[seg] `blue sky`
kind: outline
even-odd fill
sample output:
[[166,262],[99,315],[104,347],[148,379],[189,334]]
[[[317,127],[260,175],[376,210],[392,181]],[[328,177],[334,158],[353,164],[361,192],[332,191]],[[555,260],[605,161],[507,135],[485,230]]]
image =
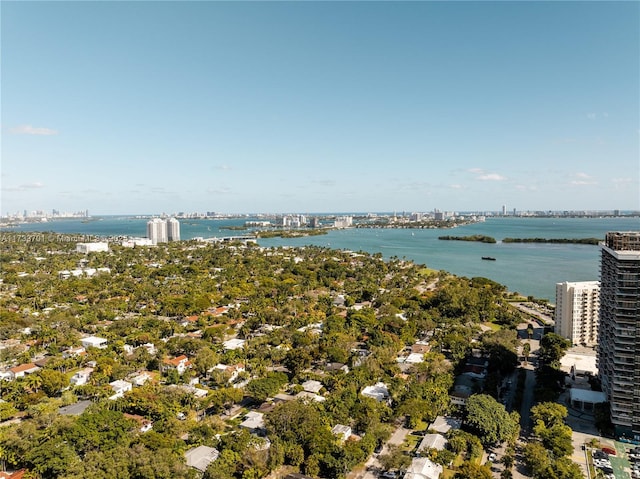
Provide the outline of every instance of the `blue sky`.
[[499,210],[504,203],[509,210],[606,209],[640,209],[640,2],[14,2],[2,2],[2,196],[1,213],[38,209],[85,210],[95,215],[184,211],[269,212]]

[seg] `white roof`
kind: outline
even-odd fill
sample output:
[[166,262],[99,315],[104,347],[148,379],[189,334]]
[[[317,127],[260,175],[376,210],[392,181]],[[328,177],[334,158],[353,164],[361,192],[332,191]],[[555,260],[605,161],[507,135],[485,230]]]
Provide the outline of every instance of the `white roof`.
[[595,354],[582,354],[569,351],[560,359],[561,369],[566,372],[570,372],[572,366],[577,371],[589,372],[596,376],[598,372],[597,363],[597,359]]
[[264,428],[265,425],[264,420],[264,414],[259,412],[251,411],[245,416],[245,420],[239,425],[246,428],[253,429]]
[[185,453],[186,461],[187,465],[195,468],[203,472],[206,471],[209,464],[217,459],[220,453],[214,448],[206,446],[199,446],[190,450]]
[[318,402],[323,402],[327,399],[325,397],[312,393],[306,391],[302,391],[295,396],[297,398],[301,398],[304,400],[312,400]]
[[340,424],[336,424],[332,429],[331,432],[336,435],[343,435],[347,437],[351,435],[352,431],[351,427],[344,425]]
[[447,442],[446,438],[440,434],[426,434],[417,449],[420,451],[427,449],[436,449],[440,451],[444,449]]
[[440,475],[443,471],[443,467],[430,461],[428,458],[414,458],[405,476],[405,479],[438,479]]
[[461,425],[461,421],[456,419],[442,416],[438,416],[428,429],[432,429],[438,432],[443,434],[447,432],[451,429],[460,429]]
[[228,350],[233,350],[242,348],[245,343],[245,340],[236,338],[223,342],[223,344],[224,348]]
[[303,388],[303,389],[308,392],[317,393],[321,390],[323,386],[321,382],[319,381],[313,380],[309,380],[301,384]]
[[418,363],[422,363],[424,360],[424,355],[419,353],[411,353],[406,357],[405,362],[414,364]]
[[132,383],[127,382],[129,381],[121,380],[117,380],[110,383],[108,384],[114,389],[121,389],[130,388],[132,387]]
[[389,393],[388,388],[385,383],[379,382],[372,386],[367,386],[363,389],[361,394],[365,396],[371,397],[378,400],[382,400],[389,397]]
[[86,343],[92,345],[99,345],[107,343],[107,339],[93,336],[89,336],[81,339],[81,341],[84,345]]

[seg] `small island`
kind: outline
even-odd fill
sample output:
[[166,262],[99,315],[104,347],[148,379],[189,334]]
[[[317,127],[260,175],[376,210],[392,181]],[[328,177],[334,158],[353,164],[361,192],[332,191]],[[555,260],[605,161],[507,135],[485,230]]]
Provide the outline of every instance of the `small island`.
[[258,231],[256,234],[258,238],[272,238],[276,237],[289,238],[294,238],[312,236],[327,235],[327,229],[309,229],[307,230],[280,230]]
[[496,243],[495,238],[489,236],[483,235],[458,236],[445,235],[447,236],[442,236],[438,237],[439,240],[443,240],[466,241],[487,243]]
[[507,237],[502,240],[503,243],[542,243],[565,244],[578,244],[597,245],[604,240],[597,238],[553,238],[549,239],[541,238],[511,238]]

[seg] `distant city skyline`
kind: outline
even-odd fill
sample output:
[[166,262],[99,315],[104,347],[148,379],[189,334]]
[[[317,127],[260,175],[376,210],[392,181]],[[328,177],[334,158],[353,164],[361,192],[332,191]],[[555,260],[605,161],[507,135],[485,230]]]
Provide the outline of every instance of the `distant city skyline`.
[[92,215],[209,211],[240,213],[420,211],[563,211],[640,210],[640,3],[626,2],[203,2],[4,2],[2,9],[2,139],[1,214],[55,208],[61,211],[89,210]]

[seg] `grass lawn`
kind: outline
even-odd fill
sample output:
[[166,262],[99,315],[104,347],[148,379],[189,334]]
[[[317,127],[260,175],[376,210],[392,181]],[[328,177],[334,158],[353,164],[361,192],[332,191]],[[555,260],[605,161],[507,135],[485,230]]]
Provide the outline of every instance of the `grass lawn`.
[[418,273],[423,276],[428,276],[426,277],[433,276],[434,276],[438,274],[438,270],[435,270],[430,268],[424,267],[425,268],[421,268]]
[[409,453],[413,451],[417,446],[422,439],[422,437],[411,435],[407,435],[406,439],[405,440],[401,446],[401,451]]
[[498,331],[502,329],[503,328],[499,325],[491,322],[484,322],[483,325],[489,327],[493,332]]

